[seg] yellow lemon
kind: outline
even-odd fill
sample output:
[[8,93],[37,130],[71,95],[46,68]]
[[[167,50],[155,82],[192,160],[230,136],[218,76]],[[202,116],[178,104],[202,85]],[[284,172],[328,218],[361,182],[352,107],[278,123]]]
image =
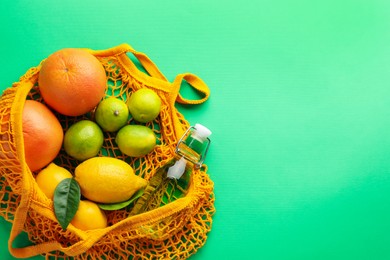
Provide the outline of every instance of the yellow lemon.
[[38,173],[36,177],[36,181],[39,187],[48,198],[53,199],[55,189],[59,183],[63,180],[67,178],[72,178],[72,175],[68,170],[53,163],[50,163],[49,165]]
[[161,106],[161,100],[157,94],[152,90],[143,88],[134,92],[130,97],[127,103],[130,112],[133,118],[138,122],[145,123],[153,120],[157,117],[160,112]]
[[105,131],[114,132],[118,130],[126,124],[128,120],[129,112],[128,108],[125,102],[117,98],[113,97],[109,97],[100,102],[95,112],[95,119],[99,126]]
[[75,170],[75,178],[79,185],[83,196],[89,200],[100,203],[116,203],[125,201],[131,198],[134,193],[147,185],[147,181],[135,174],[133,168],[125,162],[119,159],[108,157],[95,157],[87,160],[78,165]]
[[120,129],[117,134],[115,141],[118,147],[123,154],[134,157],[138,157],[143,156],[147,154],[152,151],[156,144],[156,137],[153,131],[149,128],[145,126],[141,125],[127,125]]
[[82,230],[87,230],[98,229],[107,227],[107,218],[103,210],[100,209],[96,203],[86,200],[81,200],[77,211],[71,222],[71,224],[78,228]]
[[103,145],[104,139],[103,133],[99,126],[95,122],[88,120],[81,120],[74,124],[69,127],[65,134],[64,139],[64,149],[68,155],[78,160],[82,161],[97,155]]

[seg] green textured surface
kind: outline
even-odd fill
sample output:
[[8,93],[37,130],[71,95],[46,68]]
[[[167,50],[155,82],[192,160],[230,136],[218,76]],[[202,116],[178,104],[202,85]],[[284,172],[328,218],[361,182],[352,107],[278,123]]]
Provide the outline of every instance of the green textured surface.
[[[148,55],[171,81],[177,73],[191,72],[201,77],[211,88],[211,97],[206,103],[198,106],[177,106],[191,123],[202,123],[212,130],[212,144],[206,162],[215,185],[217,211],[207,243],[192,259],[354,259],[390,259],[390,253],[390,29],[390,2],[385,0],[319,0],[175,1],[65,1],[3,1],[0,7],[0,54],[3,64],[0,74],[0,89],[6,89],[28,69],[53,52],[63,47],[86,47],[104,49],[125,42]],[[13,259],[8,252],[7,246],[10,224],[0,220],[0,259]],[[27,242],[20,239],[19,245]]]

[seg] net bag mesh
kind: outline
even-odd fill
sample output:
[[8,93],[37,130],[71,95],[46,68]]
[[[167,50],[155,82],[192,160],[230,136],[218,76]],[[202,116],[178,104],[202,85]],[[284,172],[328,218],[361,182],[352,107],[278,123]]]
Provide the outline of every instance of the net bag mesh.
[[[109,225],[106,229],[83,231],[71,225],[64,231],[56,220],[53,209],[53,201],[47,198],[38,187],[34,178],[38,171],[32,173],[25,163],[21,117],[25,100],[30,99],[44,103],[39,91],[38,81],[39,73],[43,61],[39,65],[30,69],[11,87],[4,91],[0,100],[0,216],[13,224],[9,240],[9,251],[16,257],[30,257],[36,255],[43,255],[49,259],[186,259],[204,245],[212,225],[212,217],[215,212],[214,203],[213,183],[207,173],[207,165],[192,172],[188,190],[179,196],[165,190],[165,202],[155,209],[133,216],[128,208],[106,212]],[[153,89],[161,99],[162,103],[160,115],[152,122],[144,124],[153,130],[157,137],[157,145],[152,152],[143,157],[135,158],[123,155],[115,144],[115,133],[104,132],[104,145],[98,156],[108,156],[118,158],[130,164],[138,175],[147,180],[152,178],[157,169],[169,162],[174,156],[176,145],[180,137],[190,125],[175,107],[175,102],[187,104],[195,104],[203,102],[208,96],[208,88],[199,78],[192,74],[179,74],[172,83],[168,81],[149,58],[145,54],[134,51],[127,43],[112,48],[98,51],[85,49],[97,57],[105,69],[107,77],[106,97],[112,96],[126,101],[133,91],[143,88]],[[180,84],[184,79],[206,96],[200,101],[189,101],[179,94]],[[65,131],[71,125],[80,120],[93,118],[94,110],[84,115],[76,117],[69,117],[55,113]],[[64,167],[73,172],[78,162],[67,155],[62,148],[54,162],[58,165]],[[33,245],[22,248],[14,248],[12,242],[22,231],[26,232]],[[139,70],[138,61],[146,71]],[[130,118],[129,124],[139,124]]]

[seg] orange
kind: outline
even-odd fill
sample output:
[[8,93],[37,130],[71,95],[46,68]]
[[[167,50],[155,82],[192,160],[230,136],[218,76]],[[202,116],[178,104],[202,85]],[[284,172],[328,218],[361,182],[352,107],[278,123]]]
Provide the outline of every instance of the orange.
[[74,217],[71,222],[71,224],[78,228],[82,230],[89,230],[103,228],[107,227],[107,218],[105,212],[99,208],[97,204],[93,202],[86,200],[80,200],[79,206],[77,211]]
[[62,146],[63,136],[64,136],[62,126],[54,114],[43,104],[37,101],[30,100],[26,100],[23,110],[22,121],[25,156],[25,160],[31,171],[37,170],[49,164],[58,154]]
[[53,163],[50,163],[47,167],[42,170],[37,174],[36,179],[37,184],[39,187],[48,198],[53,199],[54,195],[54,192],[58,184],[63,180],[67,178],[72,178],[73,176],[68,170]]
[[66,48],[53,53],[44,61],[40,70],[38,82],[40,91],[43,98],[47,104],[59,113],[69,116],[76,116],[84,114],[92,110],[105,95],[106,83],[106,74],[104,68],[97,58],[85,50],[70,48]]

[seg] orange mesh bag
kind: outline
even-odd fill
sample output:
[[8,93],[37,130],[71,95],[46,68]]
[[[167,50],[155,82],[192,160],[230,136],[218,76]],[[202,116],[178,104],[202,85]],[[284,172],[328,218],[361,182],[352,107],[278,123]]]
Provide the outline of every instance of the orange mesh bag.
[[[214,202],[213,183],[207,174],[207,166],[193,170],[190,177],[188,190],[179,196],[166,191],[164,203],[155,208],[136,215],[131,214],[130,208],[106,212],[109,224],[108,228],[85,231],[76,228],[70,224],[64,231],[57,221],[53,209],[53,201],[47,198],[38,187],[34,178],[37,172],[31,172],[25,163],[22,127],[22,117],[23,105],[26,99],[32,99],[43,102],[39,91],[38,78],[41,65],[32,68],[9,88],[4,91],[0,101],[0,196],[1,206],[0,215],[13,224],[9,240],[9,250],[13,256],[23,258],[41,254],[51,259],[184,259],[195,253],[205,242],[212,225],[212,217],[215,211]],[[125,100],[132,92],[142,88],[152,88],[162,100],[162,107],[159,117],[146,125],[154,131],[157,137],[157,145],[153,151],[144,157],[136,158],[123,155],[115,145],[114,134],[106,133],[103,147],[99,155],[119,158],[129,163],[138,175],[150,181],[158,169],[168,163],[175,156],[175,147],[189,124],[175,107],[175,102],[186,104],[199,104],[208,99],[209,90],[206,84],[197,76],[187,73],[178,75],[172,83],[168,81],[151,60],[145,54],[135,51],[126,43],[110,49],[98,51],[88,49],[104,66],[107,76],[106,96],[114,96]],[[202,95],[197,101],[183,98],[179,92],[183,79]],[[72,172],[77,163],[62,150],[54,161]],[[12,243],[22,231],[26,231],[33,245],[16,249]],[[76,121],[89,117],[91,113],[82,116],[70,117],[56,114],[65,130]],[[139,62],[148,73],[140,71]]]

